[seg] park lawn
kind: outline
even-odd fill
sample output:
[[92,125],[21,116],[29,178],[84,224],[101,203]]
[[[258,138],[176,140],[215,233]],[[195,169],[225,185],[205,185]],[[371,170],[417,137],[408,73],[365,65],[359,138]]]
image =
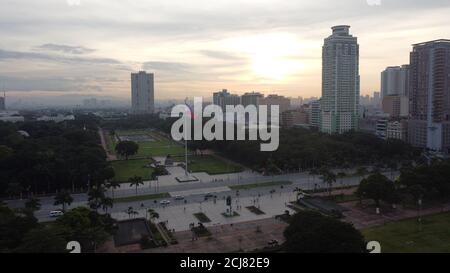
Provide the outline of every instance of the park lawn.
[[119,136],[135,135],[148,134],[152,135],[152,130],[148,129],[135,129],[133,130],[117,130],[115,133]]
[[128,179],[134,176],[139,176],[143,178],[143,180],[150,180],[151,175],[153,172],[153,168],[144,167],[152,161],[145,159],[131,159],[127,160],[114,161],[111,163],[115,173],[114,181],[124,182],[122,183],[128,182]]
[[190,172],[205,172],[211,175],[219,174],[234,173],[243,171],[243,167],[231,162],[223,160],[217,157],[210,155],[203,156],[197,156],[189,157],[189,164],[188,168]]
[[168,193],[157,193],[155,194],[143,195],[124,197],[120,198],[116,198],[115,197],[114,202],[119,203],[123,203],[132,202],[149,200],[166,198],[170,198],[170,194]]
[[377,241],[381,243],[381,252],[392,253],[450,253],[450,234],[449,230],[450,224],[450,213],[441,213],[433,215],[422,217],[422,228],[420,232],[417,218],[404,220],[387,224],[383,226],[375,227],[361,230],[367,241]]
[[163,139],[159,140],[144,142],[139,142],[139,149],[137,155],[132,157],[137,157],[160,156],[165,156],[170,155],[175,156],[184,154],[184,148],[177,143],[168,139]]
[[268,182],[260,183],[248,184],[233,186],[229,186],[230,189],[235,190],[241,190],[257,188],[264,187],[270,187],[279,186],[290,185],[293,183],[289,181],[275,181],[273,182]]

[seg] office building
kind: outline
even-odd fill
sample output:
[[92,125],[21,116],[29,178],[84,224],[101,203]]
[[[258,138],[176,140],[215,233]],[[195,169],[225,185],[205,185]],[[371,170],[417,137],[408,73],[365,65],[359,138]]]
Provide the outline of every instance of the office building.
[[359,108],[360,87],[359,64],[359,46],[356,38],[349,33],[350,26],[341,25],[332,28],[332,35],[325,39],[323,48],[322,65],[322,88],[321,111],[321,131],[330,134],[339,133],[343,133],[350,130],[355,130],[358,128]]
[[387,96],[392,96],[396,95],[403,96],[408,96],[409,80],[409,65],[404,65],[402,66],[395,66],[387,67],[381,74],[381,97],[382,99]]
[[437,40],[426,42],[413,45],[413,50],[410,55],[410,88],[409,92],[410,104],[410,119],[408,123],[408,139],[411,144],[418,147],[426,148],[431,150],[448,152],[450,148],[450,40]]
[[393,118],[408,117],[409,111],[409,100],[406,96],[396,95],[388,95],[383,98],[382,103],[382,108],[384,113],[389,114],[390,117]]
[[145,71],[141,71],[138,73],[131,73],[132,97],[132,110],[131,108],[133,114],[148,114],[154,112],[154,75],[151,73],[146,73]]

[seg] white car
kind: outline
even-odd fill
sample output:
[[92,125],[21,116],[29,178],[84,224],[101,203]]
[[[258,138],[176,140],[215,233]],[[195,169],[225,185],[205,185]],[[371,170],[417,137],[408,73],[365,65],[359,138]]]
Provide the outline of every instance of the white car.
[[55,211],[50,211],[49,216],[53,218],[56,217],[62,216],[64,213],[64,212],[57,210]]
[[175,198],[173,199],[178,200],[184,200],[184,196],[178,195],[177,195],[173,197]]
[[162,205],[166,205],[170,204],[170,201],[168,200],[164,200],[160,201],[161,206]]

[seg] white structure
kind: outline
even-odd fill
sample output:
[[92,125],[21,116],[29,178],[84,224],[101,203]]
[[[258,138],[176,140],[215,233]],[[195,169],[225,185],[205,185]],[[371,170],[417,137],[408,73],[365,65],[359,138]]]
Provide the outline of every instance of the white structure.
[[0,114],[0,121],[16,123],[14,122],[22,122],[24,121],[24,117],[19,114],[19,112],[15,111],[1,111]]
[[358,126],[359,100],[360,94],[359,59],[359,46],[357,42],[357,38],[349,34],[350,26],[342,25],[331,28],[333,31],[332,35],[325,39],[323,49],[322,66],[322,88],[321,111],[321,131],[330,134],[339,133],[343,133],[350,130],[356,130]]
[[388,96],[396,95],[403,96],[408,96],[409,80],[409,65],[404,65],[402,66],[397,66],[387,67],[381,74],[381,98]]
[[65,121],[75,120],[75,116],[73,115],[65,115],[59,114],[55,116],[44,116],[37,118],[37,121],[52,121],[57,123]]
[[141,71],[138,73],[131,73],[131,91],[132,110],[131,108],[133,114],[146,114],[154,112],[154,75],[151,73],[146,73],[145,71]]

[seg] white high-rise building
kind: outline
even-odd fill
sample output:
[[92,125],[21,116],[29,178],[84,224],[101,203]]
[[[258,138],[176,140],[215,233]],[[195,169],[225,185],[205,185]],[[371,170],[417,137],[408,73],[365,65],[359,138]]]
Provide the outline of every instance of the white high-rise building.
[[329,134],[338,133],[343,133],[350,130],[356,130],[358,126],[359,100],[360,94],[359,57],[359,46],[357,42],[357,38],[352,36],[349,32],[350,26],[342,25],[331,28],[333,31],[332,35],[325,39],[323,48],[322,87],[321,112],[321,131]]
[[381,74],[381,97],[383,98],[387,96],[397,95],[402,96],[408,96],[409,80],[409,65],[405,65],[401,66],[397,66],[387,67]]
[[146,73],[145,71],[141,71],[138,73],[131,73],[132,106],[132,114],[146,114],[154,112],[154,77],[153,73]]

